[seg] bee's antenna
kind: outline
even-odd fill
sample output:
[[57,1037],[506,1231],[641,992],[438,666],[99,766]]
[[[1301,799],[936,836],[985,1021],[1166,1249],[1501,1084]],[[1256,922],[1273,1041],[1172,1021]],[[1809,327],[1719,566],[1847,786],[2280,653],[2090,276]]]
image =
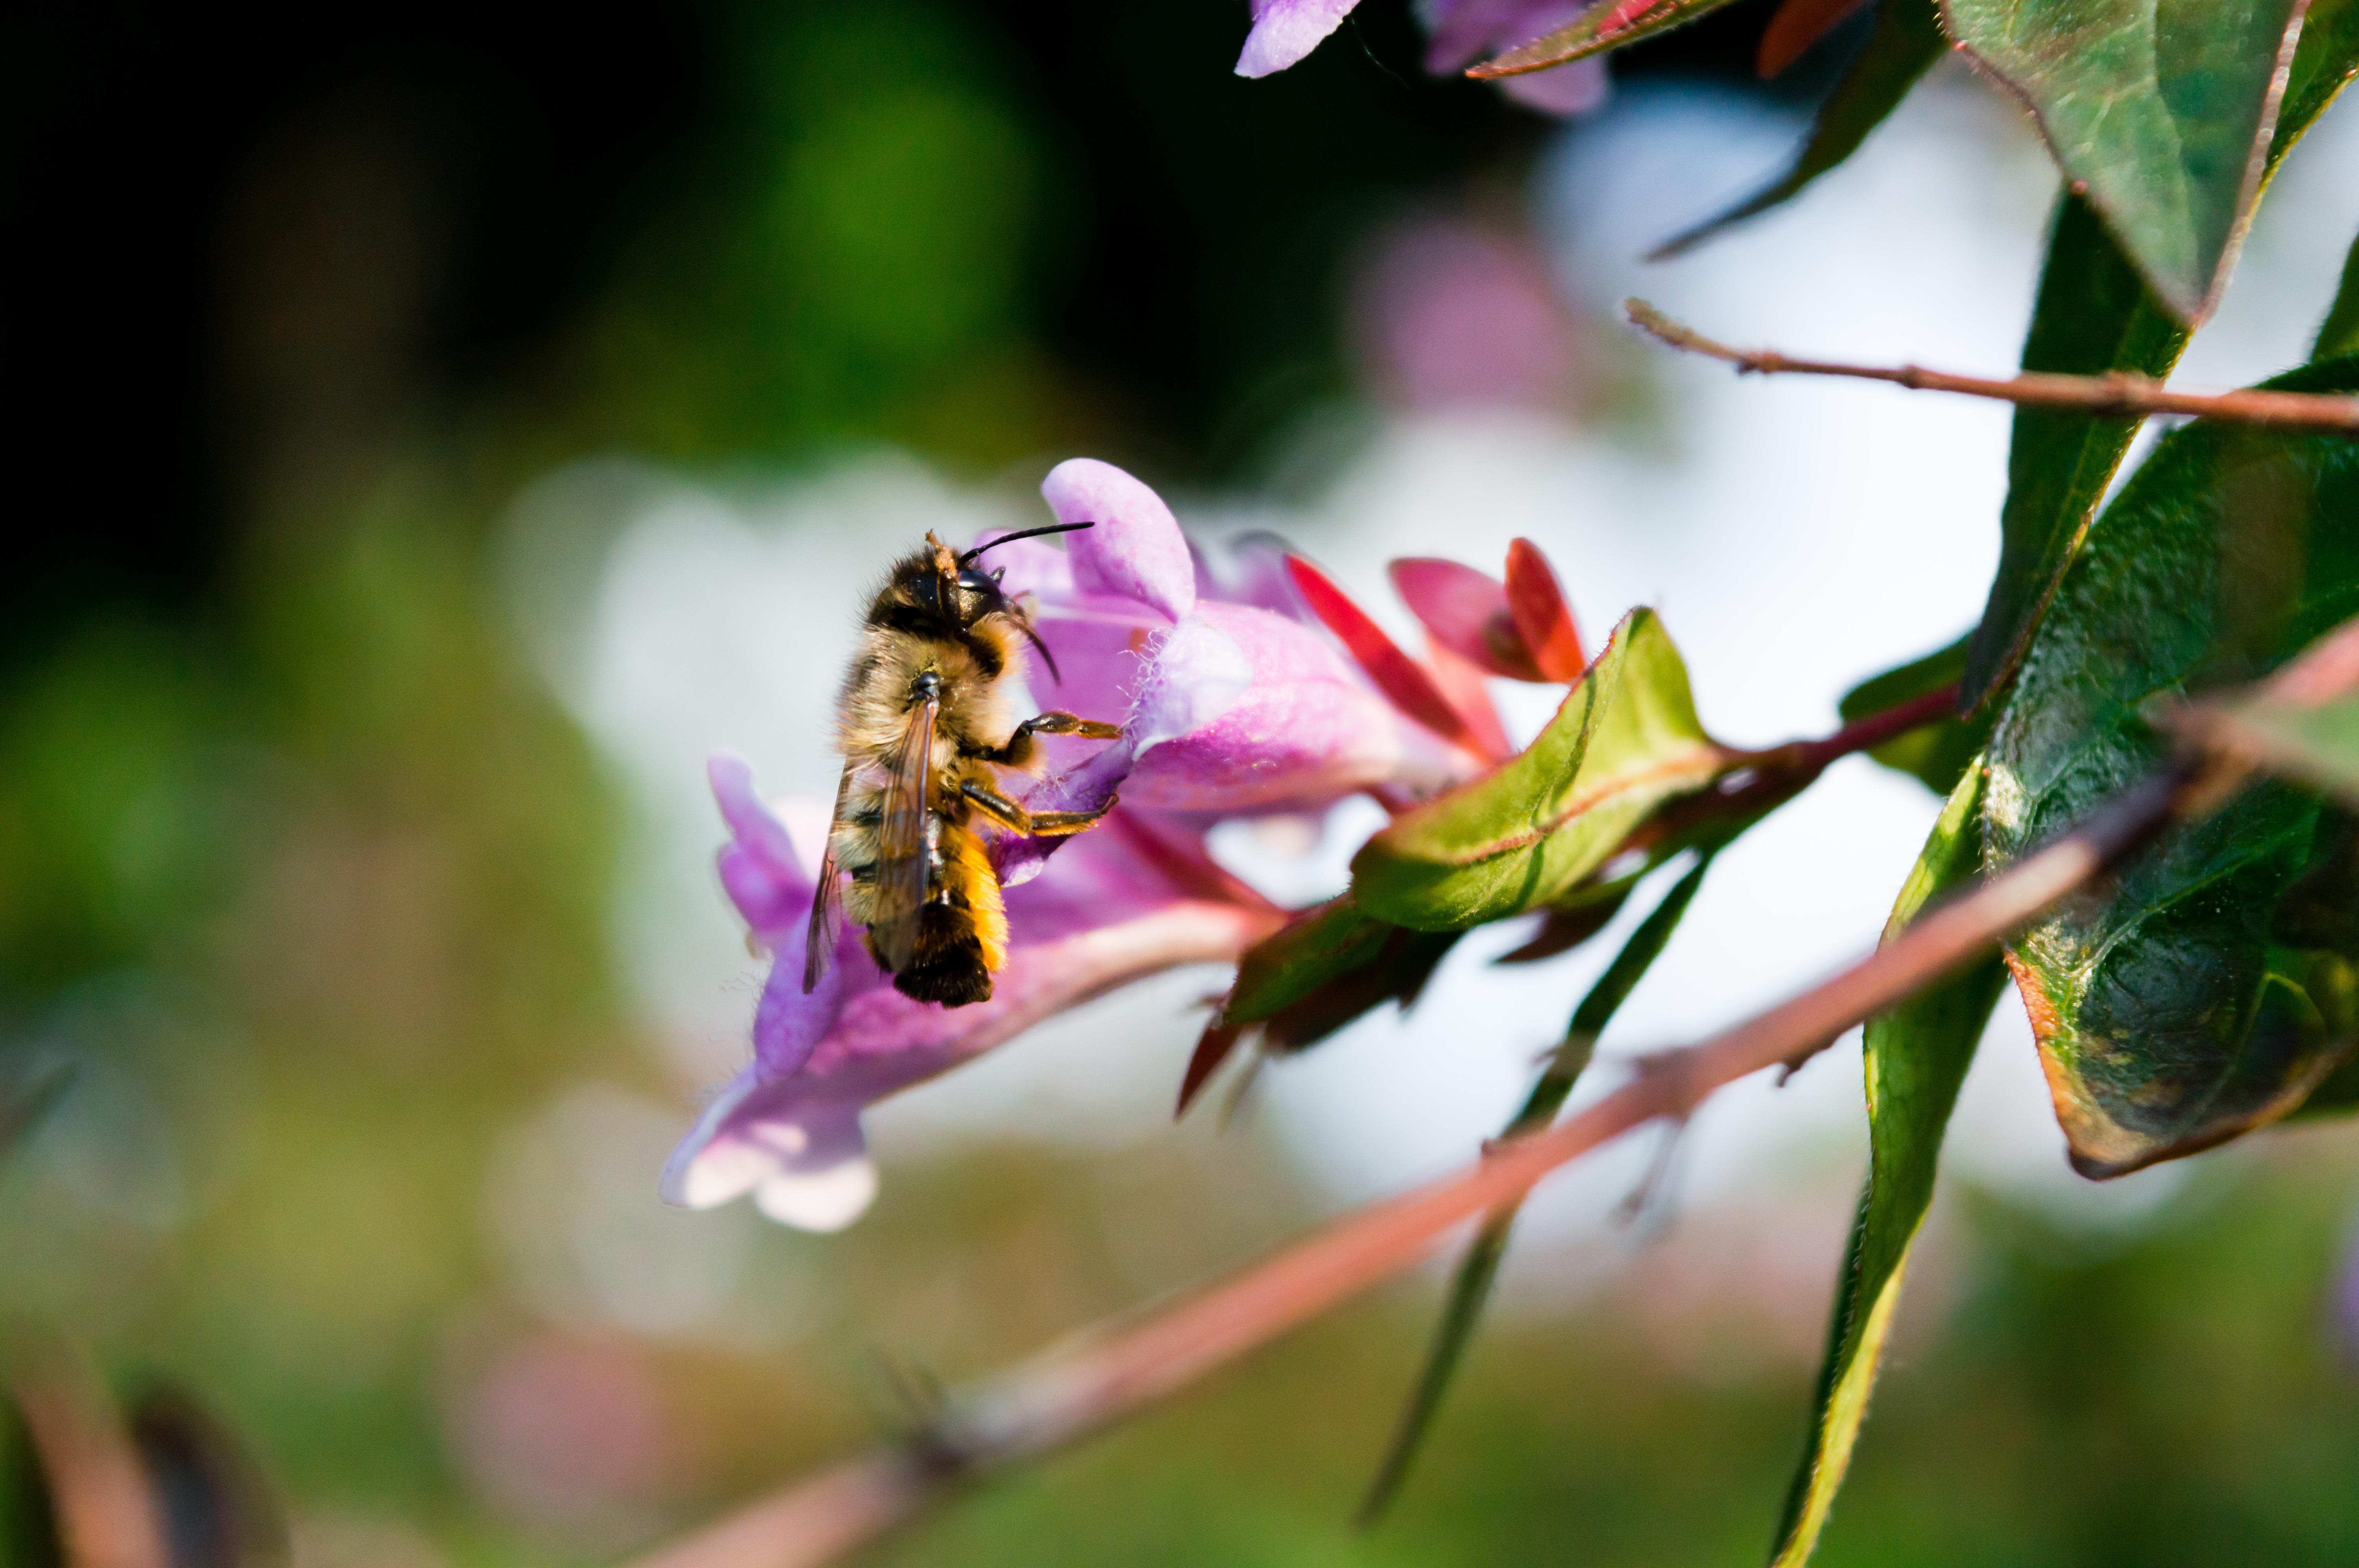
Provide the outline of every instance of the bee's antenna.
[[1093,521],[1038,526],[1003,535],[973,548],[958,557],[959,565],[962,568],[973,564],[984,551],[1015,540],[1089,529],[1095,525]]

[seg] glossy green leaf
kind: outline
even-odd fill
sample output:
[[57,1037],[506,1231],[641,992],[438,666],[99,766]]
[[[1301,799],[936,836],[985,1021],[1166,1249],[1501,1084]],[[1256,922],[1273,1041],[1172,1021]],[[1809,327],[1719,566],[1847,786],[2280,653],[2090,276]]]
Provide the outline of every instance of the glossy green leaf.
[[[2091,1176],[2114,1175],[2212,1145],[2288,1112],[2339,1063],[2359,1027],[2359,925],[2335,907],[2355,851],[2347,819],[2293,785],[2263,781],[2205,818],[2176,827],[2119,874],[2108,896],[2081,900],[2045,918],[2008,948],[2076,1166]],[[2165,746],[2143,716],[2157,695],[2252,682],[2359,609],[2359,444],[2343,437],[2196,423],[2168,437],[2099,521],[2065,576],[1994,730],[1984,823],[1993,864],[2010,864],[2162,760]],[[2359,389],[2359,357],[2344,357],[2279,377],[2268,386],[2320,392]]]
[[2301,16],[2301,0],[1944,0],[1951,36],[2028,105],[2065,176],[2100,211],[2143,276],[2180,319],[2192,324],[2209,314],[2247,223],[2280,103],[2288,35]]
[[[1359,1513],[1364,1522],[1380,1513],[1397,1493],[1429,1430],[1490,1295],[1519,1205],[1509,1203],[1486,1217],[1454,1276],[1443,1314],[1417,1383]],[[1666,946],[1700,887],[1712,860],[1707,852],[1671,889],[1633,934],[1574,1012],[1565,1038],[1501,1138],[1513,1138],[1544,1128],[1553,1120],[1592,1056],[1599,1035]]]
[[1353,898],[1364,914],[1417,929],[1456,930],[1513,915],[1559,900],[1606,861],[1649,811],[1667,799],[1707,785],[1725,767],[1728,755],[1704,734],[1695,714],[1684,665],[1656,614],[1643,608],[1630,611],[1549,723],[1527,750],[1481,778],[1402,816],[1364,847],[1353,864]]
[[[1915,776],[1945,798],[1954,790],[1967,765],[1980,752],[1989,727],[1987,715],[1969,719],[1953,719],[1915,729],[1871,749],[1867,754],[1881,764]],[[1959,683],[1965,670],[1968,639],[1962,638],[1949,646],[1875,676],[1846,693],[1839,703],[1840,717],[1847,725]]]
[[1734,0],[1600,0],[1566,26],[1469,70],[1469,76],[1486,79],[1533,71],[1619,49],[1659,33],[1700,20]]
[[2323,359],[2359,351],[2359,239],[2355,239],[2343,267],[2337,294],[2322,324],[2312,350],[2312,359]]
[[[1899,1295],[1908,1252],[1932,1198],[1940,1151],[1960,1087],[2006,977],[1995,954],[1867,1024],[1864,1050],[1872,1161],[1838,1282],[1824,1362],[1817,1384],[1811,1429],[1786,1504],[1773,1556],[1774,1568],[1795,1568],[1810,1556],[1848,1464]],[[1977,760],[1965,768],[1898,897],[1884,934],[1887,942],[1936,897],[1972,881],[1981,866],[1979,812],[1984,774]]]
[[1658,262],[1680,255],[1730,227],[1781,205],[1849,157],[1899,103],[1948,49],[1933,0],[1883,0],[1873,33],[1821,105],[1811,131],[1791,168],[1778,178],[1728,211],[1662,243],[1647,258]]
[[[2008,470],[2009,490],[2001,516],[2002,555],[1984,614],[1970,646],[1966,688],[1986,702],[2011,676],[2138,427],[2135,420],[2101,418],[2025,406],[2015,412]],[[2087,201],[2069,192],[2059,202],[2021,368],[2092,375],[2117,370],[2166,378],[2186,346],[2188,330],[2149,291]],[[2312,0],[2297,49],[2263,174],[2265,184],[2287,153],[2359,69],[2359,0]]]

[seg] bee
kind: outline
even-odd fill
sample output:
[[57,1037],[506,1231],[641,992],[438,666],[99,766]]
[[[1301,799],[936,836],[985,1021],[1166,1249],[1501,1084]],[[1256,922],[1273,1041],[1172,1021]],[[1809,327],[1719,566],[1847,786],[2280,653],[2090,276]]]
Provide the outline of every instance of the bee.
[[838,699],[837,744],[845,760],[809,925],[803,989],[812,990],[828,968],[843,917],[864,927],[867,949],[905,995],[954,1008],[988,1000],[1006,954],[1007,932],[999,878],[981,827],[1026,836],[1067,837],[1093,827],[1114,803],[1090,812],[1030,812],[998,789],[993,770],[1038,768],[1039,734],[1114,739],[1122,729],[1053,709],[1016,722],[1012,692],[1029,644],[1060,682],[1053,657],[1034,629],[1026,607],[1003,592],[1000,572],[985,573],[975,565],[983,552],[1012,540],[1092,527],[1083,522],[1020,530],[957,555],[935,535],[895,565],[865,612],[858,648]]

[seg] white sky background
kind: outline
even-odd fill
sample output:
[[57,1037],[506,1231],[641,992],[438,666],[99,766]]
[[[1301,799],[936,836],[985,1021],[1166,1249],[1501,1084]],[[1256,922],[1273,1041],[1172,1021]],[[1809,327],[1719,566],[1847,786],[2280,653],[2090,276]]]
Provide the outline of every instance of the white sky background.
[[[1951,641],[1978,616],[1995,563],[2009,413],[2002,406],[1856,384],[1748,378],[1665,352],[1653,366],[1673,440],[1657,452],[1524,414],[1473,414],[1390,422],[1303,505],[1241,496],[1170,496],[1183,523],[1204,535],[1273,527],[1318,557],[1398,633],[1412,628],[1382,576],[1393,556],[1446,554],[1496,572],[1512,536],[1530,535],[1550,554],[1593,644],[1626,606],[1655,604],[1687,657],[1705,722],[1734,743],[1765,743],[1832,729],[1836,697],[1858,678]],[[769,793],[829,794],[828,712],[861,596],[900,540],[1045,516],[1029,494],[961,492],[906,457],[882,453],[767,487],[725,492],[614,462],[565,470],[519,501],[510,533],[513,595],[538,656],[643,808],[614,940],[685,1090],[736,1067],[759,975],[710,870],[722,830],[704,788],[701,760],[717,745],[745,752]],[[1945,70],[1843,168],[1790,208],[1666,266],[1636,258],[1781,165],[1801,127],[1762,110],[1666,87],[1623,93],[1607,114],[1565,132],[1535,177],[1531,212],[1569,289],[1598,315],[1635,292],[1715,337],[1821,355],[2003,373],[2020,349],[2054,177],[2018,114],[1961,72]],[[1532,1066],[1639,910],[1575,958],[1529,970],[1486,969],[1513,931],[1475,933],[1408,1020],[1383,1015],[1262,1077],[1254,1112],[1329,1206],[1360,1201],[1464,1162],[1521,1098]],[[1690,1040],[1814,980],[1871,946],[1937,806],[1919,785],[1854,759],[1723,856],[1673,944],[1607,1033],[1607,1054]],[[1186,1005],[1225,981],[1202,970],[1164,978],[1054,1022],[984,1062],[886,1104],[870,1120],[889,1206],[896,1160],[961,1139],[1016,1137],[1117,1144],[1171,1136],[1169,1102],[1201,1016]],[[2218,319],[2195,340],[2181,384],[2234,385],[2300,361],[2359,220],[2359,113],[2333,112],[2288,163]],[[1687,1139],[1679,1195],[1689,1207],[1750,1204],[1800,1186],[1847,1206],[1864,1155],[1855,1038],[1777,1091],[1757,1079],[1717,1097]],[[2147,1208],[2180,1179],[2172,1168],[2099,1188],[2069,1175],[2019,1009],[2008,1000],[1969,1083],[1951,1145],[1951,1168],[2103,1220]],[[1559,1176],[1534,1204],[1525,1270],[1617,1254],[1583,1247],[1646,1162],[1640,1143]],[[1346,807],[1314,860],[1289,867],[1245,832],[1221,840],[1244,869],[1304,900],[1341,887],[1343,860],[1376,813]],[[1528,734],[1549,710],[1533,688],[1503,688],[1510,726]]]

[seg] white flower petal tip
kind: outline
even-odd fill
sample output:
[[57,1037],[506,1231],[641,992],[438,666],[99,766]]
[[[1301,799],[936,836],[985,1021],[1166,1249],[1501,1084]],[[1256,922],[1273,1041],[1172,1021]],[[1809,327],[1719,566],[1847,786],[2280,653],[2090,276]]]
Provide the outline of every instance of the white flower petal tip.
[[1253,26],[1234,70],[1238,76],[1256,80],[1288,68],[1304,58],[1337,28],[1356,5],[1357,0],[1257,0],[1252,7]]
[[754,1204],[768,1219],[809,1232],[832,1233],[847,1227],[870,1207],[877,1190],[877,1176],[873,1162],[862,1156],[823,1170],[802,1172],[778,1171],[761,1181],[754,1190]]
[[776,1154],[734,1139],[698,1148],[692,1137],[667,1166],[659,1188],[659,1196],[672,1206],[699,1210],[718,1206],[751,1192],[777,1168]]

